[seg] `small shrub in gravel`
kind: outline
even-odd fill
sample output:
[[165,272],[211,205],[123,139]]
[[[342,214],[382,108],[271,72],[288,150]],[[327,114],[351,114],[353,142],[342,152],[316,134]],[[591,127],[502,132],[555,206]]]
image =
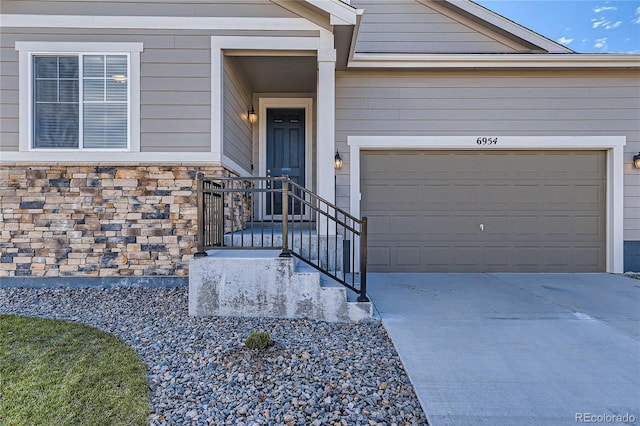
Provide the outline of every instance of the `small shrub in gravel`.
[[263,350],[275,344],[271,339],[269,333],[265,332],[252,332],[248,337],[245,342],[245,346],[250,349]]
[[[381,324],[332,324],[319,321],[263,318],[237,318],[225,317],[195,318],[188,315],[188,288],[160,289],[5,289],[0,287],[0,313],[63,319],[85,323],[121,337],[142,357],[146,366],[151,395],[149,421],[152,426],[179,425],[277,425],[308,426],[333,425],[394,426],[427,424],[424,413],[392,343]],[[254,330],[268,330],[275,344],[261,351],[247,350],[241,345]]]

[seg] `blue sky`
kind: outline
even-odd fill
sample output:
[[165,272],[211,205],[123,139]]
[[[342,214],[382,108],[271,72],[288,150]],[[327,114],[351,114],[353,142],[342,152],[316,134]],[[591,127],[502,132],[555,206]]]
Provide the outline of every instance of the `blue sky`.
[[499,14],[535,31],[580,53],[629,53],[640,54],[640,0],[611,0],[607,1],[579,0],[473,0],[477,3]]

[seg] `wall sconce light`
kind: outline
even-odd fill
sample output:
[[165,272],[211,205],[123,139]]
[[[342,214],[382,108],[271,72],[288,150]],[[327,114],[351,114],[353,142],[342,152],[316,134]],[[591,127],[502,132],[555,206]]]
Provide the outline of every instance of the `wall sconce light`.
[[248,120],[251,124],[255,124],[258,120],[258,116],[254,109],[253,104],[248,112]]
[[336,170],[340,170],[341,169],[343,165],[343,161],[338,151],[337,150],[334,159],[334,166]]
[[640,169],[640,151],[638,154],[633,157],[633,164],[636,169]]

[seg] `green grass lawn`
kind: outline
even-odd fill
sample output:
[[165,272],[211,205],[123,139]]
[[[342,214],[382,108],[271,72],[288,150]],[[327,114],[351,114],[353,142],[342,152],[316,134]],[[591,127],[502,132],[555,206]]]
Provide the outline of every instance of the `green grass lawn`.
[[0,425],[139,425],[148,424],[149,394],[146,369],[140,357],[123,341],[115,336],[81,324],[52,320],[0,315]]

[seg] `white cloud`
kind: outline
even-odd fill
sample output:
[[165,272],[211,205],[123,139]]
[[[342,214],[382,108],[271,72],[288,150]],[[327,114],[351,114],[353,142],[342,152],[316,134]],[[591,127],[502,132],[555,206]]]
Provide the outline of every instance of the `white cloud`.
[[596,13],[600,13],[606,11],[613,10],[617,10],[617,7],[611,6],[597,6],[592,10]]
[[607,46],[608,48],[607,39],[608,41],[607,37],[605,37],[603,38],[597,39],[595,45],[594,43],[594,48],[606,50]]
[[611,24],[607,24],[605,27],[606,30],[618,28],[622,23],[622,21],[616,21],[615,23]]
[[640,24],[640,16],[638,17],[633,20],[632,19],[632,23],[636,24]]
[[596,19],[594,18],[591,20],[592,24],[592,28],[596,29],[601,27],[606,30],[614,29],[620,27],[618,26],[622,25],[622,21],[619,21],[613,22],[604,18],[602,18]]
[[573,42],[574,39],[572,38],[565,38],[564,36],[560,38],[557,41],[561,44],[567,45]]

